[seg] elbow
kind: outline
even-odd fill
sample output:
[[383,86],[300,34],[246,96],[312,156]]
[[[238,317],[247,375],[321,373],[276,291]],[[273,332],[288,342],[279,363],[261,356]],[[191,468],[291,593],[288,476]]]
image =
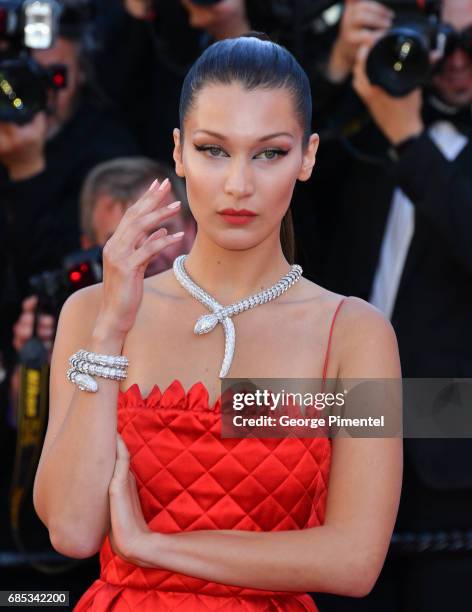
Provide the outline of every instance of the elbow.
[[376,582],[376,579],[372,581],[368,580],[364,577],[359,577],[355,584],[349,584],[346,591],[343,595],[354,598],[362,598],[367,596],[372,590]]
[[65,556],[77,559],[83,559],[91,557],[98,553],[101,547],[102,541],[94,540],[84,534],[80,534],[80,530],[66,529],[51,526],[49,529],[49,536],[52,547],[59,553]]
[[338,594],[350,597],[357,598],[362,598],[367,596],[373,589],[377,581],[381,568],[377,563],[370,562],[366,560],[359,560],[358,558],[357,562],[352,564],[345,576],[343,592]]
[[49,531],[49,537],[52,547],[59,553],[65,556],[77,559],[83,559],[94,556],[100,549],[105,534],[99,534],[93,535],[93,528],[89,525],[83,525],[82,527],[75,522],[70,520],[65,523],[64,517],[60,518],[55,516],[55,514],[47,511],[43,502],[41,505],[41,497],[39,493],[39,487],[35,484],[33,495],[33,506],[38,516]]

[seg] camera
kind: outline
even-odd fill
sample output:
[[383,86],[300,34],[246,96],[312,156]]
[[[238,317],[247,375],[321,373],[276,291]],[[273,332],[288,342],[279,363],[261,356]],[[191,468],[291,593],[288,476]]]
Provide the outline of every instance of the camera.
[[58,33],[61,5],[55,0],[0,0],[0,121],[24,124],[30,121],[36,113],[46,108],[48,89],[61,89],[66,83],[66,70],[64,66],[54,66],[47,69],[41,67],[31,57],[31,49],[48,49],[53,45]]
[[436,50],[443,54],[453,33],[451,29],[440,22],[440,0],[381,0],[381,3],[393,10],[395,14],[393,25],[372,48],[368,55],[366,69],[369,79],[372,83],[381,87],[391,95],[398,97],[406,95],[418,87],[425,85],[430,78],[432,67],[430,56],[431,51]]
[[95,247],[90,249],[76,251],[65,257],[62,263],[62,267],[56,270],[43,272],[32,277],[29,282],[33,293],[38,296],[38,304],[43,311],[57,316],[63,304],[70,295],[81,288],[100,282],[103,276],[102,255],[102,247]]

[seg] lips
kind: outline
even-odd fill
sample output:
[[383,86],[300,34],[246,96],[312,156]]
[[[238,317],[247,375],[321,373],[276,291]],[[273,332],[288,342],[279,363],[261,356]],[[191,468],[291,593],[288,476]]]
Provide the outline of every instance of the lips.
[[236,209],[225,209],[218,214],[220,214],[224,215],[239,216],[255,216],[257,215],[253,212],[245,209],[234,210]]
[[242,225],[248,223],[257,216],[254,212],[244,209],[234,210],[236,209],[224,209],[224,210],[219,212],[219,213],[225,221],[233,225]]

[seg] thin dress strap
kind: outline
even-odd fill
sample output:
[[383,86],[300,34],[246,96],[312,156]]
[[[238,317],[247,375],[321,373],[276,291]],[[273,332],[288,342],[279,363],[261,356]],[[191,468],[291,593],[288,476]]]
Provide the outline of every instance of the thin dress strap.
[[342,305],[345,301],[347,297],[343,297],[340,301],[336,309],[332,318],[329,334],[325,356],[322,377],[322,383],[323,389],[325,381],[328,367],[331,343],[334,326],[338,313]]

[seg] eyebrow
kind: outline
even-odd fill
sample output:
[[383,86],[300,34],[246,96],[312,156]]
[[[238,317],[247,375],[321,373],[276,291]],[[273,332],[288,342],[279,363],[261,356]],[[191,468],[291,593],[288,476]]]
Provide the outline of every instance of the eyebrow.
[[[276,132],[262,137],[258,139],[258,142],[263,142],[279,136],[287,136],[293,140],[293,135],[287,132]],[[195,130],[193,134],[195,135],[201,132],[205,133],[209,135],[217,138],[224,141],[227,140],[227,137],[214,131],[202,129],[197,129],[199,130]]]

